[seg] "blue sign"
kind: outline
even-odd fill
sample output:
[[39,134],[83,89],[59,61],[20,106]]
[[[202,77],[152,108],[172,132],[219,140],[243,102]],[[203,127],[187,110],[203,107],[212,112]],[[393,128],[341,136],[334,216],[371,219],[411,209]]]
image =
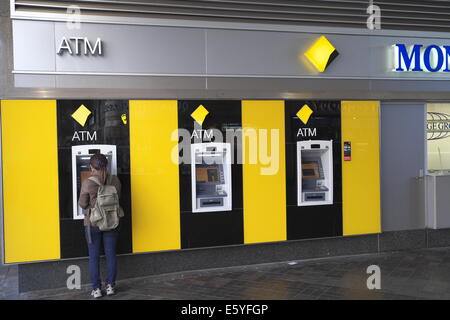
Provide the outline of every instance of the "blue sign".
[[450,72],[449,66],[450,50],[450,46],[444,46],[432,45],[425,47],[422,45],[416,44],[408,47],[404,44],[395,44],[396,54],[395,60],[396,64],[395,71],[404,72],[408,72],[412,71],[417,72]]

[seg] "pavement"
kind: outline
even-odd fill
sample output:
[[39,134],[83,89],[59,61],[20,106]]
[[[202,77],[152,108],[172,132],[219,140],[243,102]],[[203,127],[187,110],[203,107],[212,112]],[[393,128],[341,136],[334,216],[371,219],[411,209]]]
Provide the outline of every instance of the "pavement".
[[[144,300],[331,300],[385,300],[450,299],[450,248],[421,249],[395,252],[294,261],[184,272],[122,280],[117,282],[117,292],[116,296],[100,298],[107,300],[127,300],[131,299]],[[90,299],[90,285],[85,285],[78,289],[70,290],[66,288],[36,291],[19,294],[17,288],[18,279],[17,266],[0,266],[0,300],[81,300]],[[368,266],[377,266],[379,271],[380,289],[368,289],[367,284],[377,284],[376,275]]]

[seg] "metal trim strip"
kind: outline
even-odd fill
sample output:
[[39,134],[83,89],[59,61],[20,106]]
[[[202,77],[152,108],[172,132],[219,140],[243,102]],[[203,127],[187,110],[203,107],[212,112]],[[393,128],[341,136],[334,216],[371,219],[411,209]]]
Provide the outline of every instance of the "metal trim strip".
[[301,76],[293,75],[262,75],[244,74],[240,75],[232,74],[175,74],[153,73],[119,73],[97,72],[71,72],[49,71],[12,70],[12,74],[33,75],[63,75],[86,76],[125,76],[148,77],[192,77],[215,78],[271,78],[288,79],[334,79],[338,80],[342,79],[357,80],[387,80],[402,81],[406,80],[413,81],[421,80],[438,81],[449,81],[450,77],[444,78],[420,77],[409,78],[405,77],[404,78],[384,77],[374,77],[366,76],[368,77],[345,76],[317,76],[299,75]]

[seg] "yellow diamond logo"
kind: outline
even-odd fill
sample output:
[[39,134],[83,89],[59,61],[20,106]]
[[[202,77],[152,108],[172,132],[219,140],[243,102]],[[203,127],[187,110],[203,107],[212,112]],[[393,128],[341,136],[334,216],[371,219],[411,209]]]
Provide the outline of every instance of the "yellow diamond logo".
[[200,105],[191,115],[191,116],[198,124],[203,125],[201,124],[205,121],[204,120],[209,113],[207,109],[202,105]]
[[321,36],[314,44],[305,54],[308,59],[315,67],[319,72],[324,72],[325,70],[331,63],[339,54],[335,47],[331,44],[325,36]]
[[83,105],[82,105],[72,114],[72,118],[76,121],[82,126],[84,127],[87,120],[87,119],[91,113],[92,112]]
[[310,116],[312,115],[313,111],[309,106],[305,104],[296,114],[299,119],[306,125],[309,120]]

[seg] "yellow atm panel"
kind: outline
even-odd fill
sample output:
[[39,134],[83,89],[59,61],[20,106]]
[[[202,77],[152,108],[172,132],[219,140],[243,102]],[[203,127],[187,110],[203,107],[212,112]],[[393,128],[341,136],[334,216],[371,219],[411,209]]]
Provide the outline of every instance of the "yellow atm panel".
[[58,172],[56,100],[3,100],[1,104],[2,130],[3,183],[4,197],[4,237],[5,263],[13,263],[58,259],[60,258]]
[[[143,252],[180,249],[181,245],[180,240],[179,168],[177,163],[172,160],[172,153],[177,150],[178,106],[178,101],[138,101],[130,101],[130,150],[131,172],[132,218],[132,238],[133,252]],[[172,135],[176,137],[174,142]]]
[[343,212],[343,235],[350,235],[376,233],[381,232],[380,194],[379,117],[379,101],[342,101],[341,108],[342,134],[342,160]]
[[[252,243],[278,241],[286,240],[286,190],[285,167],[285,136],[284,101],[242,101],[242,118],[244,159],[243,170],[244,225],[244,243]],[[265,155],[269,155],[266,160]]]

